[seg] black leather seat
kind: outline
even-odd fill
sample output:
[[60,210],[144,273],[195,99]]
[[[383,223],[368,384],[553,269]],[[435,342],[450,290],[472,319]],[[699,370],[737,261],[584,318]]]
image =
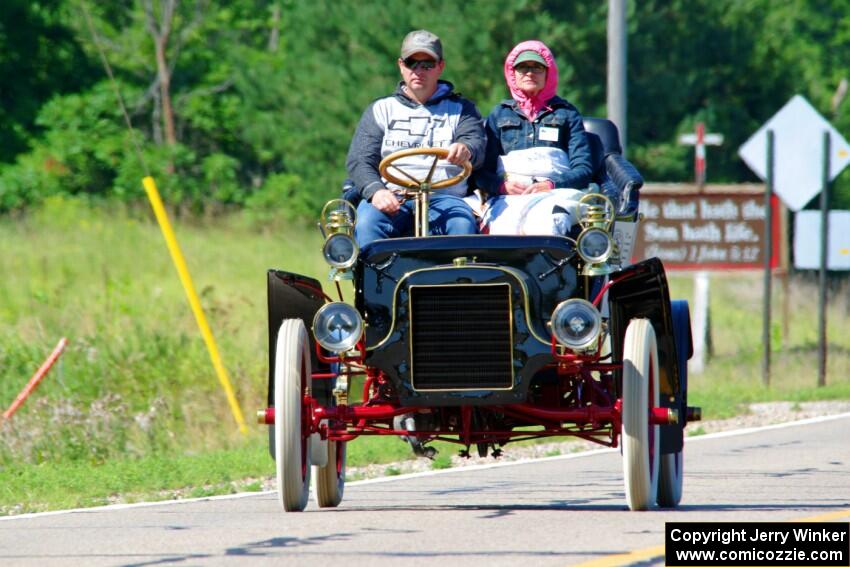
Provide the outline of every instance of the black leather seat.
[[342,187],[342,198],[349,201],[356,209],[362,199],[362,196],[352,180],[348,178],[344,180]]
[[591,150],[591,157],[594,169],[593,182],[599,185],[603,193],[613,201],[618,217],[635,218],[639,204],[639,190],[645,182],[637,170],[623,155],[617,126],[608,119],[587,117],[583,120]]

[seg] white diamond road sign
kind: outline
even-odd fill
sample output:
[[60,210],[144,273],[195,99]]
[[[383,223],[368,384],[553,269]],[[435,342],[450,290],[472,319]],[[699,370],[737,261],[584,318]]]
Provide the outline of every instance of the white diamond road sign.
[[774,130],[774,191],[792,211],[799,211],[813,198],[822,190],[823,149],[823,132],[828,131],[830,135],[830,163],[829,180],[834,179],[850,162],[850,145],[838,131],[812,107],[806,99],[796,94],[790,101],[771,118],[739,148],[739,155],[750,168],[764,181],[767,177],[767,130]]
[[[794,214],[794,266],[799,269],[808,269],[815,270],[820,268],[821,232],[822,219],[820,211],[808,210]],[[829,227],[827,255],[827,270],[850,270],[850,233],[847,229],[850,224],[850,211],[829,211],[828,223]]]

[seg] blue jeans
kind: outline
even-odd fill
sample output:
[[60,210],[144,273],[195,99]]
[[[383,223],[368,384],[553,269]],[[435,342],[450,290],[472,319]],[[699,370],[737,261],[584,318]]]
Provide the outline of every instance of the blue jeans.
[[[360,248],[376,240],[409,235],[414,230],[415,201],[411,200],[404,203],[396,214],[391,216],[384,213],[365,200],[362,200],[357,209],[357,221],[355,229],[355,240]],[[460,235],[477,233],[477,223],[470,207],[458,196],[436,192],[430,195],[429,210],[429,227],[431,235]]]

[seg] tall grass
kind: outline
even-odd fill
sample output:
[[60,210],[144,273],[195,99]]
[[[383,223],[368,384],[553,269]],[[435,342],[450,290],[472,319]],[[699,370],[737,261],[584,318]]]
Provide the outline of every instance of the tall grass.
[[[117,205],[91,206],[80,200],[55,198],[24,218],[0,220],[0,377],[0,405],[6,407],[61,336],[69,337],[69,348],[29,402],[7,423],[3,424],[0,463],[53,461],[64,459],[100,462],[108,458],[143,455],[153,451],[203,451],[242,443],[158,229],[144,209],[129,210]],[[243,215],[175,223],[178,239],[247,419],[265,400],[267,338],[265,269],[276,267],[324,278],[325,271],[319,255],[320,239],[315,230],[276,221],[257,223]]]
[[[713,274],[710,281],[710,321],[712,353],[702,374],[691,374],[689,378],[689,404],[703,406],[705,418],[727,417],[743,411],[748,403],[774,400],[805,401],[823,399],[850,399],[850,290],[846,279],[831,286],[827,317],[828,358],[826,387],[817,387],[818,355],[818,289],[810,274],[796,274],[785,286],[779,278],[774,278],[772,298],[770,344],[771,369],[769,386],[763,383],[762,363],[764,358],[763,331],[763,275],[759,273],[730,273]],[[694,313],[693,276],[675,274],[670,277],[671,297],[688,299]]]

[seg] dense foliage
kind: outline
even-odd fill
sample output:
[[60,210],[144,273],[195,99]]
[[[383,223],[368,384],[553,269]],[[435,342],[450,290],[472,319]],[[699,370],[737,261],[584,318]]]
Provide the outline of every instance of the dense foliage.
[[[367,3],[344,0],[232,0],[144,0],[98,3],[76,0],[6,1],[0,20],[0,210],[20,209],[54,194],[89,194],[134,199],[142,195],[140,180],[146,169],[155,176],[168,201],[194,207],[223,203],[259,209],[281,206],[294,215],[314,214],[322,201],[335,193],[343,179],[345,155],[353,128],[367,102],[390,91],[399,75],[395,63],[401,38],[408,30],[425,26],[442,36],[448,61],[445,75],[485,113],[506,94],[501,71],[504,54],[519,40],[539,37],[553,48],[561,69],[561,95],[573,101],[586,115],[605,115],[607,3],[512,0],[434,4],[420,0],[389,0]],[[629,154],[650,180],[687,181],[692,177],[692,148],[677,144],[677,137],[701,121],[727,138],[723,148],[709,148],[709,181],[733,182],[755,180],[737,156],[737,148],[794,94],[802,94],[843,133],[850,134],[850,102],[841,103],[839,84],[847,78],[846,55],[850,50],[850,6],[843,0],[650,0],[629,3]],[[130,134],[100,62],[95,37],[112,66],[136,134]],[[850,175],[840,177],[833,205],[850,209]],[[95,35],[88,29],[86,11],[90,13]]]

